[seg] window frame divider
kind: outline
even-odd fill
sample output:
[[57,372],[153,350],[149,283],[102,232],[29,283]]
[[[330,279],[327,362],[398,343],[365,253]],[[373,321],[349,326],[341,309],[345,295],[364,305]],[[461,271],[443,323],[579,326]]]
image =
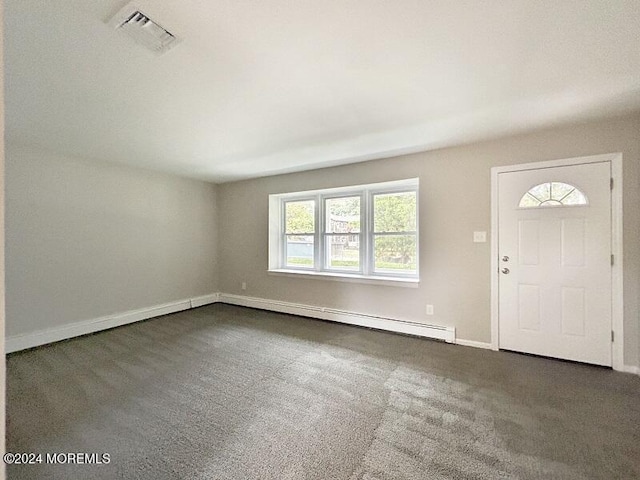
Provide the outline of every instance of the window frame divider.
[[[419,250],[419,227],[420,221],[419,212],[420,194],[418,177],[402,181],[388,182],[394,184],[385,188],[385,183],[315,191],[299,192],[273,195],[279,203],[279,213],[278,256],[274,269],[304,272],[326,273],[337,275],[359,275],[363,277],[414,279],[419,281],[420,275]],[[326,266],[327,256],[325,240],[327,236],[340,234],[342,232],[327,232],[326,219],[327,211],[326,200],[349,197],[360,197],[359,261],[361,267],[357,270],[330,269]],[[314,265],[310,267],[287,265],[287,238],[286,223],[286,205],[290,202],[301,202],[313,200],[315,229],[312,235],[308,233],[299,235],[313,236],[314,241],[313,252]],[[405,193],[414,192],[416,199],[416,230],[397,232],[374,232],[374,199],[376,195]],[[375,235],[414,235],[416,244],[415,260],[416,264],[415,273],[405,273],[401,271],[391,273],[375,271]],[[273,252],[270,245],[269,251]]]

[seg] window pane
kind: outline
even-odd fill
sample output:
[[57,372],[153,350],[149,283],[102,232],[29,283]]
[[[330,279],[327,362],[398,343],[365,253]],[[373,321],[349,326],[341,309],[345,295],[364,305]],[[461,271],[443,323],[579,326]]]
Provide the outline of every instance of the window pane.
[[576,189],[573,186],[565,183],[557,182],[552,182],[550,188],[551,194],[551,198],[555,200],[560,201],[573,191]]
[[586,205],[587,201],[583,193],[576,189],[572,191],[572,192],[562,199],[562,205]]
[[314,237],[311,235],[286,235],[286,266],[297,267],[314,267]]
[[286,229],[285,233],[290,234],[298,233],[302,234],[315,232],[315,219],[314,214],[315,204],[315,200],[307,200],[303,201],[293,201],[285,203],[285,209]]
[[326,233],[360,233],[360,197],[344,197],[342,198],[334,198],[325,200]]
[[350,235],[325,235],[326,263],[327,268],[345,270],[356,271],[360,270],[360,234],[352,234]]
[[403,193],[384,194],[374,195],[374,232],[405,232],[416,231],[416,192],[401,192]]
[[529,191],[524,194],[519,203],[519,207],[524,208],[529,208],[541,206],[558,206],[587,205],[588,203],[584,194],[573,185],[560,182],[546,182],[546,183],[534,186]]
[[535,186],[530,189],[528,193],[538,199],[541,203],[551,198],[551,193],[550,191],[551,187],[551,183],[546,183]]
[[379,273],[417,273],[416,254],[416,235],[376,235],[374,238],[374,250],[375,256],[374,263],[375,271]]
[[540,205],[541,201],[535,197],[528,193],[527,192],[522,198],[519,205],[521,207],[536,207]]

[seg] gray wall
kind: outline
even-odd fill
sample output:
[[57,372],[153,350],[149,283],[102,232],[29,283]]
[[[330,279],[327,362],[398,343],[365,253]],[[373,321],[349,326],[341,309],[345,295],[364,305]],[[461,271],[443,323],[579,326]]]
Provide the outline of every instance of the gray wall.
[[[345,166],[219,185],[218,195],[220,240],[219,248],[220,288],[223,292],[336,308],[456,327],[458,338],[490,343],[490,243],[476,244],[472,242],[472,231],[478,230],[490,231],[490,167],[495,166],[616,152],[622,152],[624,168],[625,340],[625,365],[638,365],[639,352],[640,234],[640,114],[626,117],[545,130],[471,145]],[[420,287],[416,289],[339,282],[320,279],[291,278],[267,274],[268,254],[268,194],[385,181],[411,177],[420,177]],[[429,318],[424,313],[427,302],[435,306],[435,315]],[[243,281],[247,282],[247,291],[240,290]]]
[[113,164],[68,158],[28,148],[8,145],[6,155],[6,214],[7,336],[21,334],[210,293],[217,292],[217,268],[216,185]]
[[[218,291],[330,307],[456,327],[460,339],[490,342],[490,243],[473,244],[473,230],[490,230],[490,168],[494,166],[622,151],[624,158],[625,339],[625,365],[639,365],[640,277],[640,114],[531,133],[460,147],[302,173],[218,185],[127,167],[59,156],[29,148],[7,145],[6,166],[7,335],[16,335]],[[415,289],[267,275],[268,239],[268,194],[384,181],[420,176],[421,249],[420,254],[421,284]],[[426,303],[435,305],[435,316],[427,317],[424,313]],[[247,282],[247,291],[240,290],[242,281]]]

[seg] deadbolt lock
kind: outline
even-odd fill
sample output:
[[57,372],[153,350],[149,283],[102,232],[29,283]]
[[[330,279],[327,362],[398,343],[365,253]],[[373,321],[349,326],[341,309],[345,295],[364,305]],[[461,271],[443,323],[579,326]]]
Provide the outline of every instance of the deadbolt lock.
[[502,261],[504,262],[508,262],[509,261],[509,257],[505,255],[505,256],[502,257]]

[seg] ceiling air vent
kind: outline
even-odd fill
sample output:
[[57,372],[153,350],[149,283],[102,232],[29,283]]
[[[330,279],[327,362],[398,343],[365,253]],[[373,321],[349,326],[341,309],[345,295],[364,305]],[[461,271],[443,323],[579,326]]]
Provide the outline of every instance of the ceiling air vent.
[[176,35],[170,32],[153,20],[134,5],[129,4],[117,13],[109,22],[112,27],[129,35],[133,40],[157,54],[162,54],[176,45],[180,40]]

